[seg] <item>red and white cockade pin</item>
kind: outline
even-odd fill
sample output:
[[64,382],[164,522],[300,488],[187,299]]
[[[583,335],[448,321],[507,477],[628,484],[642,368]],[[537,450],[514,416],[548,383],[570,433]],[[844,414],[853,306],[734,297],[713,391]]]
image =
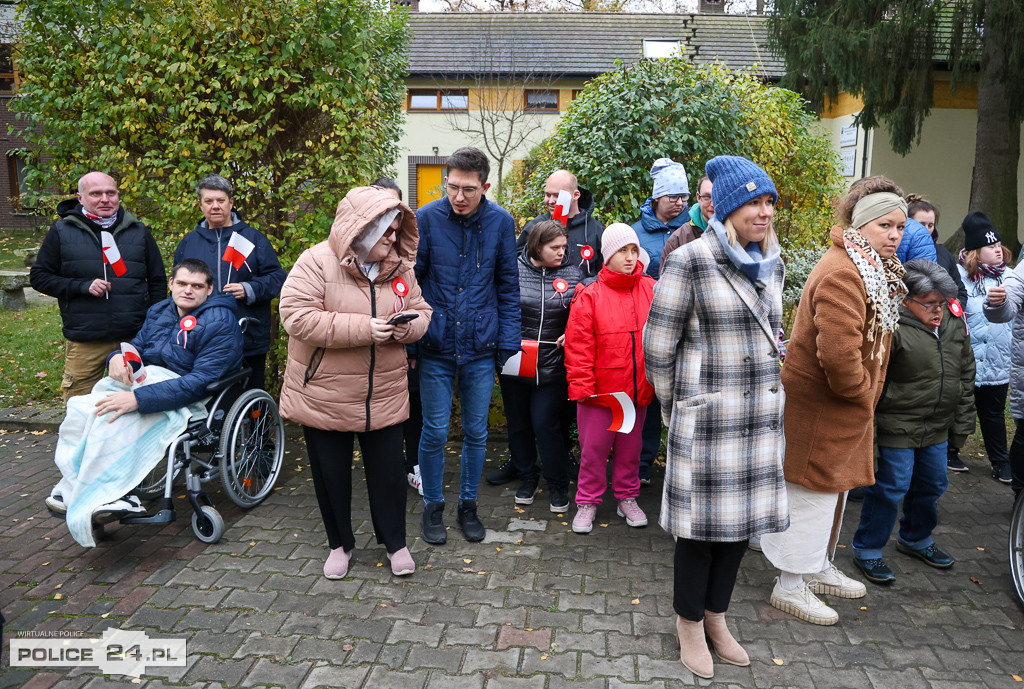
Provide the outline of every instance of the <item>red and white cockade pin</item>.
[[557,293],[561,294],[566,292],[568,288],[568,284],[566,280],[562,278],[556,278],[552,283],[552,287]]
[[408,283],[401,278],[396,278],[391,285],[396,297],[394,308],[395,313],[399,313],[405,309],[405,297],[409,291]]
[[193,315],[190,314],[183,317],[179,322],[179,331],[176,337],[176,342],[181,341],[183,348],[187,348],[187,338],[188,332],[192,331],[197,326],[197,318]]
[[956,317],[961,317],[965,314],[963,308],[957,299],[953,298],[948,301],[949,307],[950,312]]
[[589,245],[583,245],[580,249],[580,254],[582,259],[579,265],[581,269],[586,262],[588,271],[589,271],[589,261],[594,258],[595,252],[593,248]]

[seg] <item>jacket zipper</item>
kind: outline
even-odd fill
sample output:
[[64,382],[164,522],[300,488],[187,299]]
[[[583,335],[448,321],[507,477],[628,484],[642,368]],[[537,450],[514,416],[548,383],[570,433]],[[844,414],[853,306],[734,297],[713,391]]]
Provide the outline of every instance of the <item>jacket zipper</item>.
[[[221,264],[224,261],[217,261],[217,293],[223,293],[223,287],[221,281]],[[221,232],[218,230],[214,230],[217,236],[217,252],[216,256],[221,256],[224,254],[221,250]]]
[[[934,418],[937,412],[942,399],[942,392],[944,385],[945,370],[941,339],[941,323],[940,330],[934,333],[937,341],[940,367],[940,386],[939,391],[933,411],[929,418]],[[922,439],[927,435],[928,429],[928,422],[926,419],[923,425]]]
[[539,350],[542,337],[542,331],[545,312],[545,290],[544,286],[546,281],[546,268],[542,267],[540,290],[540,297],[541,301],[540,308],[540,315],[537,332],[538,348],[538,358],[537,367],[535,373],[535,382],[539,387],[540,359]]
[[[371,427],[370,410],[373,387],[373,376],[375,365],[375,345],[371,339],[370,352],[370,361],[368,377],[368,388],[365,405],[366,422],[365,431],[369,432]],[[376,319],[376,292],[375,281],[370,281],[371,317]]]

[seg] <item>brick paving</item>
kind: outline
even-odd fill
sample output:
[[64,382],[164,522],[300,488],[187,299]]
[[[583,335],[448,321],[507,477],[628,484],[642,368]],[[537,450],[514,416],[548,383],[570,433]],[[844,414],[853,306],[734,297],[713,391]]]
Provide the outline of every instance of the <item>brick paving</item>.
[[[591,535],[571,534],[570,515],[550,514],[543,491],[532,506],[518,510],[513,504],[514,485],[481,488],[480,514],[490,531],[484,543],[467,543],[457,529],[451,504],[446,514],[450,538],[445,546],[428,546],[418,537],[422,501],[409,491],[408,540],[419,569],[409,578],[392,578],[383,548],[374,543],[364,491],[356,484],[357,549],[347,579],[329,582],[320,573],[327,549],[302,445],[290,440],[287,469],[277,491],[262,505],[248,512],[231,506],[223,495],[211,495],[229,526],[220,544],[198,543],[186,519],[164,526],[113,526],[96,549],[81,549],[42,505],[58,474],[52,462],[55,434],[0,431],[0,606],[7,618],[0,687],[221,687],[354,688],[595,689],[715,687],[1019,687],[1013,675],[1024,676],[1024,612],[1014,596],[1007,565],[1006,538],[1011,492],[988,477],[982,459],[970,458],[972,473],[954,476],[941,505],[936,541],[959,561],[951,571],[937,571],[888,549],[888,559],[899,580],[890,588],[870,587],[865,599],[832,601],[842,618],[834,628],[809,625],[773,609],[767,602],[774,573],[759,553],[747,553],[730,610],[731,625],[753,660],[749,669],[717,663],[714,682],[697,680],[679,664],[671,602],[673,541],[656,525],[661,473],[639,498],[652,526],[630,530],[606,501]],[[186,667],[150,667],[139,683],[123,676],[104,677],[94,668],[31,670],[9,667],[8,642],[19,631],[83,631],[96,636],[109,627],[188,639]],[[848,545],[860,509],[852,503],[841,542]],[[852,575],[848,546],[839,552],[838,565]],[[446,479],[454,480],[458,461],[450,462]],[[503,449],[494,444],[488,455],[496,458]]]

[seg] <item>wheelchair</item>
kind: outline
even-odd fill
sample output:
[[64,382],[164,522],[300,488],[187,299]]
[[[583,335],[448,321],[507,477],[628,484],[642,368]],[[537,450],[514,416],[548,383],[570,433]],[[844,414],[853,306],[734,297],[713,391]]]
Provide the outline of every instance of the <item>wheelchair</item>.
[[1016,500],[1010,523],[1009,534],[1009,550],[1011,575],[1018,598],[1024,606],[1024,492]]
[[[155,512],[124,517],[118,520],[122,524],[161,524],[173,522],[177,517],[172,496],[174,480],[183,473],[187,499],[192,508],[192,528],[199,541],[216,544],[225,530],[224,520],[202,489],[202,484],[218,479],[231,501],[245,510],[256,506],[272,492],[283,465],[285,435],[283,422],[273,397],[262,389],[244,389],[251,370],[244,369],[207,386],[207,392],[211,397],[207,417],[190,421],[184,432],[174,440],[168,448],[165,462],[154,468],[133,492],[143,500],[163,499],[162,506]],[[93,529],[103,529],[101,523]]]

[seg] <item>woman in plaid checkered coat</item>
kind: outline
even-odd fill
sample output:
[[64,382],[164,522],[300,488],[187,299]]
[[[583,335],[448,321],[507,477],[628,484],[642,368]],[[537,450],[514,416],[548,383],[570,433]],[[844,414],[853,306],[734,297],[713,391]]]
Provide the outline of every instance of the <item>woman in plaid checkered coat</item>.
[[663,266],[643,338],[648,376],[662,405],[663,420],[669,427],[666,477],[659,525],[676,537],[674,603],[683,664],[699,677],[712,677],[713,664],[705,633],[722,661],[747,666],[750,658],[727,629],[724,618],[749,537],[788,527],[788,508],[783,472],[783,403],[777,336],[782,324],[783,266],[771,222],[778,191],[764,170],[744,158],[721,156],[706,163],[716,212],[702,237],[672,252]]

